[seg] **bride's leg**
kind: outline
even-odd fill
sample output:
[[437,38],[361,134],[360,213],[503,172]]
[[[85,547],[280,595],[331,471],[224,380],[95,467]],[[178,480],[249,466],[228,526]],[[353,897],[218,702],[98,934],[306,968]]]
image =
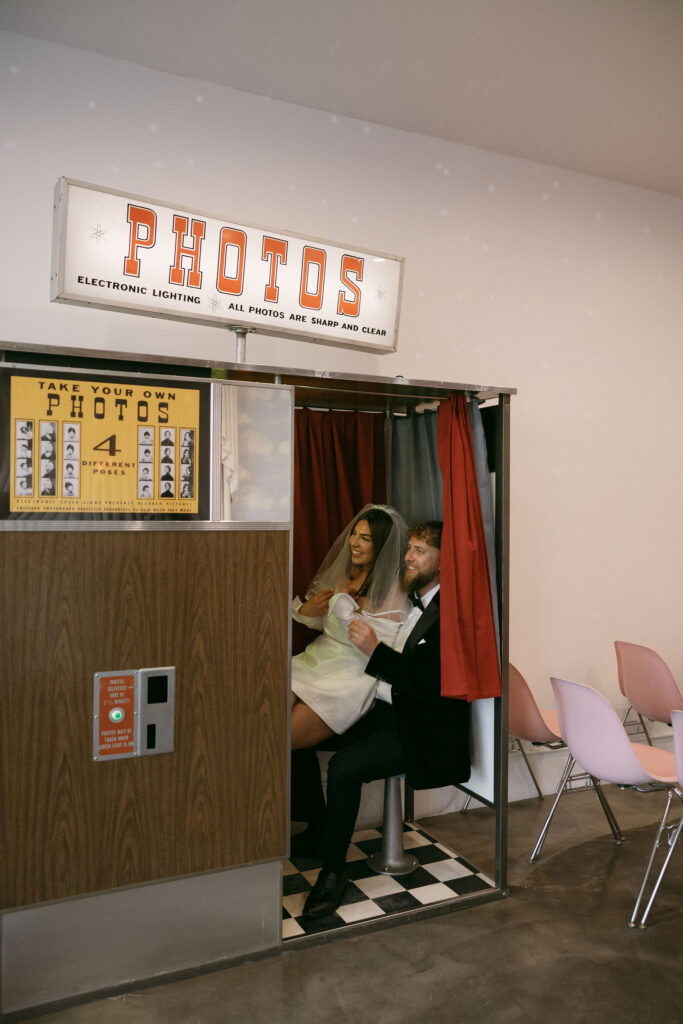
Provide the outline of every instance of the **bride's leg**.
[[292,706],[291,721],[291,749],[300,749],[312,747],[335,734],[304,702],[298,701]]

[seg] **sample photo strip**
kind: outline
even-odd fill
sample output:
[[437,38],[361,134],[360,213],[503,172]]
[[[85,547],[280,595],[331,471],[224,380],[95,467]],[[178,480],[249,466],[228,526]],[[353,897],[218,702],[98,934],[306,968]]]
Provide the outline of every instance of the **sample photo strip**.
[[176,494],[176,428],[160,428],[159,493],[160,498],[174,498]]
[[56,495],[57,467],[57,428],[55,422],[45,421],[40,421],[40,454],[39,471],[40,475],[39,492],[41,496],[51,497]]
[[62,496],[68,498],[79,498],[80,433],[80,424],[67,424],[63,427],[62,442]]
[[137,427],[137,498],[150,499],[154,498],[155,474],[155,434],[152,427]]
[[32,420],[17,420],[15,431],[15,495],[33,495],[33,439],[34,425]]
[[194,498],[195,463],[195,440],[194,436],[195,432],[193,429],[183,429],[180,431],[181,437],[181,471],[180,494],[180,498]]

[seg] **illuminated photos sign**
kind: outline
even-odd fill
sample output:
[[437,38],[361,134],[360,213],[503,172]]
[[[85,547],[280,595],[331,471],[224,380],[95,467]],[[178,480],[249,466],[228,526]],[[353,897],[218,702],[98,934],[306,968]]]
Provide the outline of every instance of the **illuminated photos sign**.
[[390,352],[396,349],[403,265],[402,259],[215,218],[161,203],[61,178],[56,185],[52,285],[51,300],[193,321],[213,326],[240,325],[254,332]]

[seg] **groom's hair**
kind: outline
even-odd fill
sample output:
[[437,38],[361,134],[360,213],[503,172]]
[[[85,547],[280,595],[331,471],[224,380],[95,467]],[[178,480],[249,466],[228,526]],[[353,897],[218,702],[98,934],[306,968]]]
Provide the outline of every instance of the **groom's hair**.
[[408,532],[408,537],[416,537],[424,541],[431,546],[440,549],[443,523],[440,521],[431,520],[417,523],[410,528]]

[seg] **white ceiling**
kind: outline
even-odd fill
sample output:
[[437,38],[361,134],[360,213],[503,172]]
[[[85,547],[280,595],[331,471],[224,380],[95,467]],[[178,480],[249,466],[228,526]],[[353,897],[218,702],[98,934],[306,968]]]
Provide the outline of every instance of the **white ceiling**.
[[683,197],[683,0],[341,0],[41,0],[0,0],[0,28],[155,68],[331,112],[557,166]]

